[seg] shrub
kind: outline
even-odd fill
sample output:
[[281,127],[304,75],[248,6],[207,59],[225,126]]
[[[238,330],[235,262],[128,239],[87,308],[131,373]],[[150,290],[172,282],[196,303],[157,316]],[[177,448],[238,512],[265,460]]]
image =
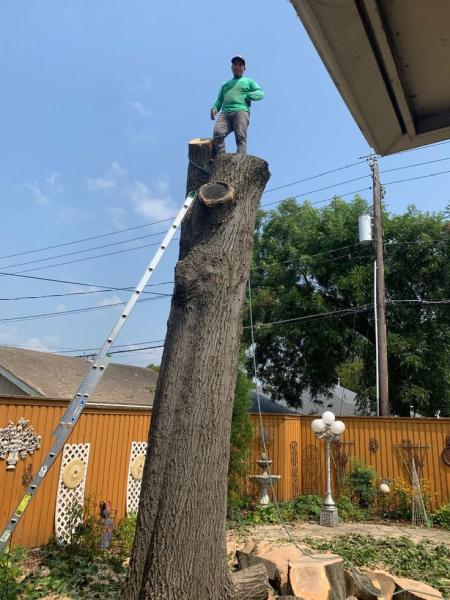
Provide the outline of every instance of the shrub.
[[323,498],[319,496],[315,495],[304,495],[302,496],[298,496],[294,499],[293,503],[295,512],[297,519],[306,521],[311,520],[317,521],[320,515],[321,510],[323,502]]
[[376,490],[374,484],[376,480],[376,473],[372,468],[359,461],[354,461],[351,466],[351,469],[347,476],[347,486],[350,497],[360,508],[369,508],[375,499],[376,495]]
[[339,497],[336,502],[337,508],[338,508],[339,518],[343,521],[362,521],[366,519],[368,515],[366,510],[357,505],[353,503],[350,497],[344,495]]
[[[391,491],[388,498],[387,510],[387,514],[390,518],[408,520],[412,519],[412,505],[414,492],[411,483],[401,478],[396,478],[391,483]],[[422,495],[425,507],[429,505],[431,497],[430,486],[429,482],[425,480],[420,481]]]
[[18,546],[9,551],[4,551],[0,556],[0,600],[14,600],[17,598],[21,588],[18,579],[21,575],[20,561],[23,560],[26,555],[26,551]]
[[436,512],[431,515],[431,519],[433,524],[444,529],[450,530],[450,503],[441,506]]
[[101,545],[102,541],[102,522],[96,501],[93,496],[86,496],[82,505],[75,501],[68,508],[69,517],[68,522],[68,527],[71,532],[69,544],[73,551],[91,556],[96,556],[102,553]]
[[135,533],[136,529],[137,517],[136,513],[131,513],[120,522],[118,527],[114,533],[114,544],[121,551],[128,554],[131,550],[134,541]]

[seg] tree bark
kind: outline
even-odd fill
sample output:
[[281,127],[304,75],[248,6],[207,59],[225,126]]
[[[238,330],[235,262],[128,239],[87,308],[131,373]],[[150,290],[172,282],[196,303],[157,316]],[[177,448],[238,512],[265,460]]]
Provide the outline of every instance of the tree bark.
[[136,533],[127,580],[121,597],[127,600],[163,600],[195,599],[222,600],[235,599],[234,587],[226,563],[225,525],[230,429],[242,323],[241,314],[250,267],[257,207],[264,187],[270,175],[265,161],[249,155],[223,154],[212,163],[212,145],[210,141],[197,140],[190,143],[187,191],[196,190],[209,181],[225,183],[235,190],[231,201],[206,207],[197,197],[182,223],[179,260],[175,272],[175,286],[160,372],[155,394],[149,443],[143,477]]

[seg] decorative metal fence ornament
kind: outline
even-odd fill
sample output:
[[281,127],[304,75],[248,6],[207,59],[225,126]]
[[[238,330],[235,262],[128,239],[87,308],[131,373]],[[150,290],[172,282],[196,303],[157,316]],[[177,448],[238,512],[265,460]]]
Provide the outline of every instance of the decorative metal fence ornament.
[[369,441],[368,447],[371,452],[375,453],[378,451],[379,445],[377,438],[373,437],[371,437]]
[[299,464],[298,449],[298,445],[296,441],[291,441],[290,446],[291,471],[292,493],[295,498],[300,494],[299,473]]
[[21,417],[16,425],[11,421],[9,421],[7,427],[0,430],[0,459],[6,459],[6,470],[14,470],[19,459],[24,460],[28,454],[32,455],[40,446],[41,436],[36,433],[32,426],[28,425],[29,421]]
[[138,509],[141,487],[143,471],[147,448],[147,442],[141,442],[133,441],[131,445],[127,482],[126,512],[128,516],[131,513],[136,513]]
[[351,452],[354,445],[354,441],[347,441],[343,442],[338,438],[332,441],[331,450],[331,454],[335,470],[337,489],[338,494],[340,494],[344,488],[346,477],[346,472]]
[[441,454],[441,457],[444,463],[448,466],[450,466],[450,434],[446,436],[446,446],[443,450]]
[[430,446],[419,443],[415,443],[408,439],[406,439],[395,446],[399,454],[411,482],[412,490],[412,523],[415,525],[429,525],[429,522],[423,497],[420,479],[421,479],[426,453]]
[[322,473],[321,456],[318,448],[313,445],[306,445],[302,450],[302,493],[305,495],[318,495],[322,493]]

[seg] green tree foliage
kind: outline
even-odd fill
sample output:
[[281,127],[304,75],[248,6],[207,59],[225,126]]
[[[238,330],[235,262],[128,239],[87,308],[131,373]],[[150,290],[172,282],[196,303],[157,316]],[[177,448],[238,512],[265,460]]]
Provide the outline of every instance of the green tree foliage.
[[253,383],[245,374],[243,370],[239,368],[237,376],[235,396],[232,419],[231,430],[231,443],[228,476],[228,495],[231,502],[239,498],[240,492],[240,484],[242,477],[246,475],[247,469],[247,463],[249,448],[253,433],[251,421],[248,411],[251,404],[250,390],[254,387]]
[[[358,216],[371,210],[365,199],[357,196],[350,203],[336,197],[327,207],[317,208],[306,202],[300,205],[293,198],[282,202],[277,210],[261,213],[257,227],[252,278],[254,319],[256,323],[279,321],[285,322],[256,328],[258,374],[266,390],[275,398],[284,397],[291,406],[301,406],[301,392],[308,387],[313,395],[326,392],[341,376],[341,383],[355,389],[363,405],[374,405],[375,388],[373,294],[373,269],[374,251],[371,244],[358,244]],[[431,415],[440,408],[442,415],[450,415],[450,304],[427,305],[422,301],[450,299],[449,223],[443,213],[423,213],[410,206],[405,214],[395,216],[383,211],[384,230],[390,394],[391,412],[408,416],[410,404],[422,415]],[[420,300],[420,303],[399,303],[398,300]],[[333,315],[324,314],[340,310]]]

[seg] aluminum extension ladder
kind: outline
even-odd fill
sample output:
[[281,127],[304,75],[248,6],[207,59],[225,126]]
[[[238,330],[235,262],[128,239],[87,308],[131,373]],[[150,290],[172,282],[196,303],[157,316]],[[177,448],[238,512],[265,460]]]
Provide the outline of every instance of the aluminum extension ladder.
[[61,419],[54,433],[55,440],[49,452],[22,498],[20,502],[0,536],[0,553],[2,552],[34,495],[58,456],[77,422],[90,397],[104,374],[109,360],[107,354],[130,313],[143,291],[165,251],[195,198],[197,192],[190,192],[186,198],[182,207],[172,223],[163,240],[136,287],[107,339],[97,354],[87,373]]

